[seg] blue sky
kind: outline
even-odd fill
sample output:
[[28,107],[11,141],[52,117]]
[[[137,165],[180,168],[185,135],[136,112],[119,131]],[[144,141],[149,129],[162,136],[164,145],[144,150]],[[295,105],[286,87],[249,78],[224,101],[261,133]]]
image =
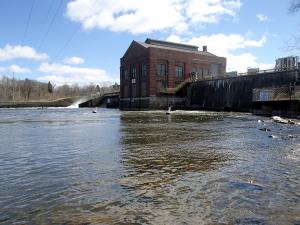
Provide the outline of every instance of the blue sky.
[[147,37],[159,39],[193,44],[198,46],[207,45],[209,51],[217,55],[227,57],[227,70],[245,71],[249,67],[272,68],[276,58],[291,55],[297,55],[299,52],[290,52],[286,50],[288,43],[299,33],[300,13],[292,14],[288,12],[290,1],[284,0],[122,0],[0,0],[0,75],[12,76],[53,82],[59,85],[66,83],[71,84],[102,84],[119,82],[119,61],[132,40],[144,41]]

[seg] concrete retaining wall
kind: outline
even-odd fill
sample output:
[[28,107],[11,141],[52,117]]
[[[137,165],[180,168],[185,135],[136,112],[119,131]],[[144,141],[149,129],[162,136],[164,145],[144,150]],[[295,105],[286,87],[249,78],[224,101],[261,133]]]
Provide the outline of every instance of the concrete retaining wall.
[[166,110],[170,105],[174,109],[182,109],[186,108],[186,98],[184,97],[171,97],[165,96],[159,97],[154,96],[150,97],[132,98],[126,98],[120,99],[120,109],[123,110],[142,110],[161,109]]
[[278,72],[268,73],[256,75],[244,76],[233,78],[228,78],[215,80],[205,81],[199,81],[191,84],[188,88],[188,104],[190,108],[194,109],[217,110],[224,110],[237,111],[252,112],[253,108],[252,99],[252,90],[255,88],[261,88],[274,87],[289,86],[290,84],[294,84],[297,80],[298,75],[298,71],[291,71],[289,72]]

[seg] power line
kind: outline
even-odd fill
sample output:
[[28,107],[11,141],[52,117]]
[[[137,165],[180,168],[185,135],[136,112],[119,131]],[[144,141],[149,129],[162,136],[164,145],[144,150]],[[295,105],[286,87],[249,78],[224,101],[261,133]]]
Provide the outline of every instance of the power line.
[[35,0],[32,0],[32,2],[29,13],[26,24],[22,40],[22,44],[20,45],[23,45],[25,41],[27,34],[30,20],[31,20],[32,13],[35,2]]
[[[46,39],[50,32],[50,31],[53,27],[55,21],[63,5],[64,1],[65,0],[59,0],[59,3],[55,10],[50,22],[47,27],[46,31],[40,40],[39,44],[37,47],[37,51],[40,51]],[[79,25],[75,27],[75,28],[62,46],[58,51],[54,58],[52,59],[55,60],[56,60],[69,45],[72,41],[80,29],[80,25]],[[49,9],[46,17],[47,18],[49,17],[51,9],[53,6],[53,4],[54,0],[51,0],[51,4],[49,7]],[[45,21],[46,23],[47,19]],[[36,0],[32,0],[34,1]]]
[[[56,6],[56,10],[54,6],[54,13],[50,21],[50,23],[48,23],[47,29],[46,29],[44,34],[41,37],[39,43],[36,48],[36,49],[38,53],[41,48],[52,27],[57,15],[61,8],[64,0],[59,0],[59,3],[57,7]],[[54,5],[55,0],[51,0],[44,20],[44,24],[46,24],[47,21],[49,16],[51,15],[51,12]],[[32,65],[33,61],[31,61],[30,63],[30,67]]]
[[78,32],[80,28],[80,25],[78,25],[71,34],[64,44],[59,50],[58,52],[53,59],[54,59],[54,62],[61,54],[68,46],[74,38]]
[[51,12],[55,2],[54,0],[51,0],[49,6],[48,4],[48,9],[46,14],[44,15],[46,15],[44,20],[42,24],[46,24],[47,21],[50,16]]
[[52,27],[55,20],[63,4],[64,0],[60,0],[60,2],[57,8],[56,9],[56,10],[47,29],[41,40],[40,44],[38,45],[37,49],[40,49],[42,46]]

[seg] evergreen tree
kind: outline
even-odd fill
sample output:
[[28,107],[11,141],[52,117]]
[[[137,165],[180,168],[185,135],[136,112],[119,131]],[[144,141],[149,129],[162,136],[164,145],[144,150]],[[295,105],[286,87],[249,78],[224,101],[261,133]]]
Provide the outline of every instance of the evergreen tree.
[[49,93],[53,93],[53,86],[50,82],[49,80],[48,85],[48,91]]

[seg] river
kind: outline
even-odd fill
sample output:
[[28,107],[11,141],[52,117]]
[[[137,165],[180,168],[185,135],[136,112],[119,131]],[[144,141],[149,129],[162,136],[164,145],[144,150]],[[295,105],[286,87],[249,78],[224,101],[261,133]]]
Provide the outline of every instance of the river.
[[[300,126],[274,123],[270,119],[241,113],[223,113],[198,111],[192,112],[177,111],[168,116],[162,111],[136,112],[124,112],[116,110],[100,109],[95,113],[90,109],[47,108],[49,109],[0,109],[0,224],[164,224],[300,224]],[[261,128],[266,128],[271,130],[262,132]]]

